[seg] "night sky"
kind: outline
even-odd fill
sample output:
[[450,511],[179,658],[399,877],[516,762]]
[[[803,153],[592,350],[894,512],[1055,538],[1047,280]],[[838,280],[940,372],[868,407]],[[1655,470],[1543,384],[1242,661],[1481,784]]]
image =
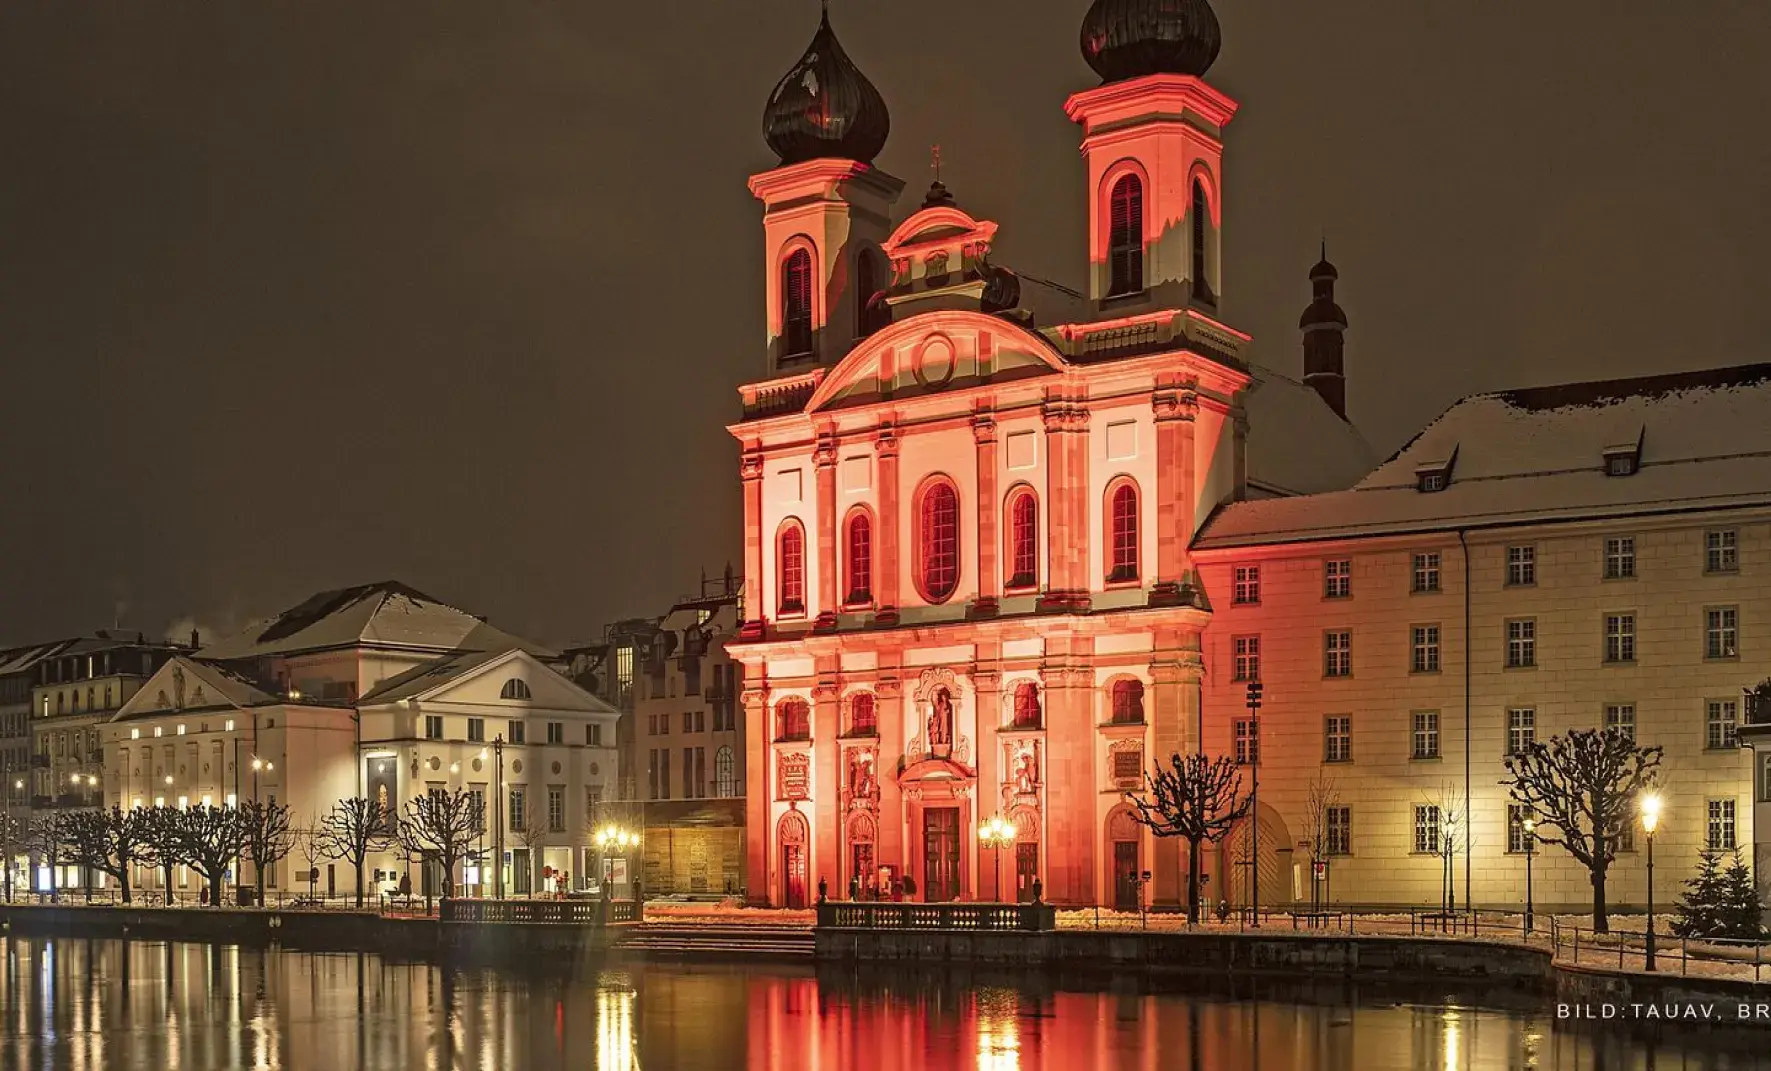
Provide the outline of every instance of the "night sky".
[[[655,613],[739,554],[734,385],[764,376],[759,209],[744,181],[773,162],[759,135],[764,98],[813,35],[816,0],[652,0],[646,3],[15,0],[0,12],[0,641],[24,643],[113,624],[161,633],[232,626],[328,587],[397,577],[520,632],[557,642],[589,638],[611,617]],[[1355,423],[1385,453],[1462,393],[1570,379],[1631,375],[1767,359],[1758,266],[1771,256],[1771,6],[1746,0],[1491,2],[1216,0],[1226,46],[1210,78],[1245,108],[1228,129],[1224,317],[1255,335],[1255,360],[1298,375],[1297,319],[1324,230],[1349,316],[1349,398]],[[1083,242],[1078,134],[1061,111],[1067,93],[1094,85],[1075,40],[1087,0],[835,0],[832,19],[849,53],[886,95],[895,129],[880,165],[910,182],[901,209],[920,198],[934,141],[962,206],[1001,223],[1000,262],[1080,286]]]

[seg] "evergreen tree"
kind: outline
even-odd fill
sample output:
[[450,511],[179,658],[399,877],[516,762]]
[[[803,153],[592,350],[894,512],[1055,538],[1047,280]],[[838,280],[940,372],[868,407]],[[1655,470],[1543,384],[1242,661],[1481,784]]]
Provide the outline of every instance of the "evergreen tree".
[[1676,935],[1686,938],[1719,936],[1723,898],[1723,877],[1721,869],[1721,854],[1718,850],[1706,848],[1700,852],[1699,871],[1685,882],[1686,892],[1676,907],[1675,917],[1671,928]]
[[1761,935],[1761,913],[1763,909],[1751,871],[1737,848],[1722,876],[1722,904],[1719,920],[1719,936],[1742,940],[1757,940]]

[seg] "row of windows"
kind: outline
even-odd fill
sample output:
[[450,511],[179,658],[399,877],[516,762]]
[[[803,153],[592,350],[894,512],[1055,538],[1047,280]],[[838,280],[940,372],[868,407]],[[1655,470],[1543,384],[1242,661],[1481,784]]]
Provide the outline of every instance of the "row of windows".
[[[54,695],[54,714],[59,714],[109,710],[119,704],[115,703],[112,684],[106,684],[103,689],[101,706],[96,686],[90,686],[85,689],[84,708],[81,701],[82,697],[80,689],[57,690]],[[42,716],[49,716],[51,712],[50,695],[46,692],[40,698],[39,708]]]
[[[1703,659],[1717,661],[1739,659],[1739,612],[1737,606],[1705,608]],[[1637,621],[1634,613],[1603,614],[1603,662],[1610,664],[1635,663],[1637,656]],[[1505,668],[1528,669],[1538,666],[1537,622],[1533,617],[1506,620]],[[1435,624],[1410,626],[1410,673],[1438,673],[1441,668],[1441,627]],[[1352,647],[1350,630],[1324,632],[1323,677],[1335,678],[1352,676]],[[1240,635],[1232,638],[1232,681],[1260,681],[1261,643],[1260,635]]]
[[[705,747],[682,748],[683,799],[708,798]],[[651,749],[648,756],[648,770],[649,798],[657,800],[672,800],[672,751],[668,749]],[[713,796],[717,798],[734,798],[739,794],[735,770],[735,755],[731,746],[721,746],[716,750]]]
[[[1131,725],[1144,724],[1145,718],[1143,682],[1134,678],[1121,678],[1111,682],[1106,691],[1110,724]],[[775,703],[776,741],[811,740],[811,705],[802,697],[786,697]],[[1039,684],[1023,681],[1014,685],[1007,728],[1013,730],[1035,730],[1043,728],[1043,715]],[[876,700],[872,692],[855,692],[847,698],[844,737],[873,737],[878,735]]]
[[[1704,571],[1709,574],[1731,574],[1739,571],[1738,532],[1732,529],[1706,530],[1704,538]],[[1636,538],[1626,536],[1605,538],[1602,571],[1603,579],[1634,579],[1637,575]],[[1510,546],[1506,550],[1506,587],[1534,586],[1538,579],[1536,546],[1527,544]],[[1441,591],[1441,553],[1423,552],[1412,555],[1410,592],[1430,593]],[[1352,597],[1352,562],[1350,557],[1323,561],[1324,599],[1343,599]],[[1233,568],[1232,601],[1233,605],[1258,605],[1261,600],[1261,578],[1259,565],[1238,565]]]
[[[933,478],[916,495],[917,521],[913,562],[915,582],[925,602],[943,604],[957,590],[959,577],[959,499],[956,487],[944,478]],[[1108,487],[1106,507],[1105,569],[1108,584],[1128,584],[1140,581],[1139,545],[1139,491],[1129,477],[1119,477]],[[1013,489],[1007,499],[1006,562],[1008,566],[1007,591],[1033,591],[1039,586],[1038,501],[1033,489],[1023,486]],[[874,596],[874,519],[865,507],[854,507],[844,522],[842,581],[845,607],[871,606]],[[796,517],[783,521],[777,533],[777,613],[784,617],[803,615],[807,607],[805,527]]]
[[[683,711],[681,715],[681,732],[686,733],[707,731],[706,711]],[[648,735],[658,736],[670,734],[673,715],[668,713],[648,714]],[[735,716],[732,711],[716,708],[713,712],[713,732],[735,731]]]
[[[446,740],[445,721],[443,715],[424,715],[423,739],[439,741]],[[466,721],[466,743],[486,743],[485,718],[469,717]],[[506,722],[506,743],[517,745],[526,744],[526,722],[512,719]],[[565,743],[565,726],[563,722],[552,721],[545,723],[545,743],[557,745]],[[584,746],[602,747],[602,725],[593,723],[585,725]]]

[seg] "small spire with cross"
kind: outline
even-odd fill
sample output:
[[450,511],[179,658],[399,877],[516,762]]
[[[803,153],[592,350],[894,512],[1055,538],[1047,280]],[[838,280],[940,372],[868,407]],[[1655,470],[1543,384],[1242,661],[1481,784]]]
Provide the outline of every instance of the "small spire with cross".
[[941,180],[941,168],[942,164],[941,153],[941,148],[937,143],[931,146],[931,167],[934,177],[934,182],[938,184]]
[[941,180],[942,161],[940,145],[936,144],[931,146],[931,168],[934,178],[923,204],[924,209],[955,204],[954,198]]

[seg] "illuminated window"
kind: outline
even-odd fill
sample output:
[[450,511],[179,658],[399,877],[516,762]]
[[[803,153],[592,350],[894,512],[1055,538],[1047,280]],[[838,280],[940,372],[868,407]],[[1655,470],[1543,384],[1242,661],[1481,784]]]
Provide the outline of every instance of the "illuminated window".
[[777,703],[778,740],[802,740],[810,738],[810,708],[805,700],[798,698],[786,698]]
[[1112,582],[1136,581],[1139,577],[1138,544],[1138,510],[1137,489],[1130,481],[1119,484],[1110,494],[1110,566],[1107,581]]
[[510,678],[502,685],[501,694],[501,699],[525,701],[530,700],[532,696],[530,689],[526,682],[516,678]]
[[1109,278],[1108,296],[1136,293],[1144,289],[1144,220],[1142,183],[1136,175],[1128,174],[1121,177],[1112,188],[1109,209],[1109,239],[1108,244]]
[[852,514],[847,527],[847,569],[848,593],[845,601],[850,604],[866,604],[872,601],[871,579],[872,575],[872,534],[870,516],[863,510],[855,510]]
[[813,350],[812,337],[812,257],[806,249],[798,249],[788,257],[782,268],[782,355],[797,356],[810,354]]
[[1009,511],[1010,521],[1010,578],[1006,587],[1013,589],[1033,588],[1038,584],[1037,565],[1037,501],[1032,491],[1024,489],[1013,497]]
[[1111,694],[1112,722],[1116,724],[1141,724],[1144,720],[1143,700],[1144,696],[1144,686],[1141,681],[1134,679],[1121,679],[1112,683]]
[[870,736],[877,735],[877,721],[874,695],[869,692],[860,692],[853,695],[849,701],[850,722],[849,727],[850,734],[860,736]]
[[958,578],[958,500],[953,486],[944,482],[934,482],[926,491],[922,500],[920,515],[920,555],[923,595],[932,603],[943,602],[955,592]]
[[1215,303],[1215,297],[1208,280],[1207,255],[1207,218],[1209,214],[1209,206],[1203,183],[1195,179],[1192,190],[1192,291],[1194,298],[1206,303]]
[[1012,728],[1017,729],[1038,729],[1041,723],[1041,710],[1037,685],[1029,681],[1023,681],[1016,686],[1014,693],[1013,718]]
[[803,529],[795,520],[783,525],[778,542],[779,598],[778,611],[781,615],[800,614],[805,612],[805,538]]
[[717,798],[731,798],[736,796],[735,760],[733,750],[730,746],[721,746],[716,753],[715,794]]

